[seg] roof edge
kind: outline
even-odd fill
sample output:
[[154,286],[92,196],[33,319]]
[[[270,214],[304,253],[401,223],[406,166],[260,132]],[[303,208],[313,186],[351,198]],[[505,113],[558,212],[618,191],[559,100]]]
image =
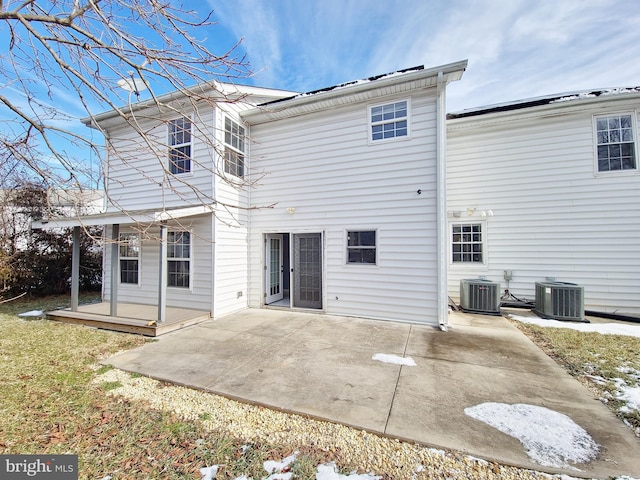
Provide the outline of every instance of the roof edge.
[[570,103],[581,101],[599,99],[602,97],[615,97],[619,95],[632,94],[640,94],[640,86],[634,87],[619,87],[615,88],[586,90],[563,93],[530,98],[466,109],[460,111],[448,113],[447,120],[454,120],[464,118],[480,116],[495,113],[514,111],[546,105]]

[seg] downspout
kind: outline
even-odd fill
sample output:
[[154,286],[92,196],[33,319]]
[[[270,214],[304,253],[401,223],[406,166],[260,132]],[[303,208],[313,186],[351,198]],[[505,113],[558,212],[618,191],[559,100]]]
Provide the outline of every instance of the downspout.
[[446,112],[445,93],[446,87],[442,70],[440,71],[437,78],[436,121],[436,148],[437,170],[437,267],[438,271],[437,278],[437,314],[439,326],[442,331],[448,331],[448,299],[447,276],[447,230],[446,201]]

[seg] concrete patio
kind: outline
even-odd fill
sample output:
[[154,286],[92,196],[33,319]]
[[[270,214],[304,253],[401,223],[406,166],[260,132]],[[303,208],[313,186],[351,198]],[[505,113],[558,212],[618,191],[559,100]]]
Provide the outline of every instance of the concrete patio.
[[[444,332],[425,326],[295,312],[288,310],[250,309],[165,335],[156,342],[116,355],[105,362],[118,368],[216,393],[228,397],[344,424],[390,436],[440,448],[455,449],[478,457],[537,470],[600,478],[618,475],[640,476],[640,441],[584,387],[569,375],[503,317],[450,313],[451,330]],[[525,403],[545,407],[567,415],[590,434],[603,448],[597,460],[577,466],[581,471],[552,469],[533,463],[518,440],[466,415],[464,409],[484,402]],[[418,366],[402,366],[371,360],[376,352],[411,357]]]

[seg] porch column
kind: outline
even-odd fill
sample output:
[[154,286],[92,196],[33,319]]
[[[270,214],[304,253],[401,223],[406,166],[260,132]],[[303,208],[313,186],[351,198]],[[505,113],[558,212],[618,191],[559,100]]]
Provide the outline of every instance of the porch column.
[[159,267],[159,277],[158,302],[157,323],[160,324],[164,322],[166,318],[166,300],[167,278],[167,229],[166,222],[162,222],[160,225],[160,244]]
[[72,257],[71,280],[71,311],[78,312],[79,282],[80,249],[80,226],[73,226],[72,243]]
[[112,224],[111,262],[110,296],[110,316],[117,316],[117,293],[119,280],[118,276],[119,268],[119,224]]

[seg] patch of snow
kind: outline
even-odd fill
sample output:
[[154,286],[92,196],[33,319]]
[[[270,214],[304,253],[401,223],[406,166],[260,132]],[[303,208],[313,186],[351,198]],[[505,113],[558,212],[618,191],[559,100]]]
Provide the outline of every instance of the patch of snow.
[[615,378],[612,380],[615,382],[617,390],[615,398],[626,403],[625,405],[618,410],[623,413],[629,413],[633,411],[640,411],[640,387],[636,386],[636,387],[629,386],[623,379]]
[[585,430],[574,422],[567,416],[558,412],[542,407],[524,404],[509,404],[489,402],[464,409],[465,414],[483,422],[519,440],[523,445],[528,456],[535,462],[543,466],[562,468],[574,468],[568,463],[586,463],[596,458],[600,447]]
[[219,468],[219,465],[214,465],[212,466],[200,468],[200,474],[202,475],[202,479],[200,480],[211,480],[215,479],[216,476]]
[[289,466],[295,459],[298,453],[299,452],[294,452],[293,454],[285,458],[281,461],[277,461],[271,460],[265,461],[263,464],[264,469],[269,473],[280,472],[285,468]]
[[347,475],[345,475],[338,473],[336,465],[333,461],[331,463],[319,465],[317,468],[316,480],[346,480],[344,479],[353,480],[381,480],[383,477],[370,474],[358,474],[354,473]]
[[395,355],[391,354],[387,354],[377,353],[372,356],[372,359],[378,361],[385,363],[389,363],[393,364],[409,366],[416,366],[415,361],[410,357],[402,357]]
[[536,325],[541,327],[560,328],[572,329],[584,332],[594,332],[602,334],[621,335],[636,337],[640,338],[640,325],[631,325],[614,323],[596,324],[592,323],[570,322],[546,319],[536,317],[532,317],[509,314],[510,318],[523,323]]
[[30,311],[29,311],[18,314],[18,317],[23,317],[21,318],[30,317],[40,317],[44,315],[44,312],[41,310],[32,310]]

